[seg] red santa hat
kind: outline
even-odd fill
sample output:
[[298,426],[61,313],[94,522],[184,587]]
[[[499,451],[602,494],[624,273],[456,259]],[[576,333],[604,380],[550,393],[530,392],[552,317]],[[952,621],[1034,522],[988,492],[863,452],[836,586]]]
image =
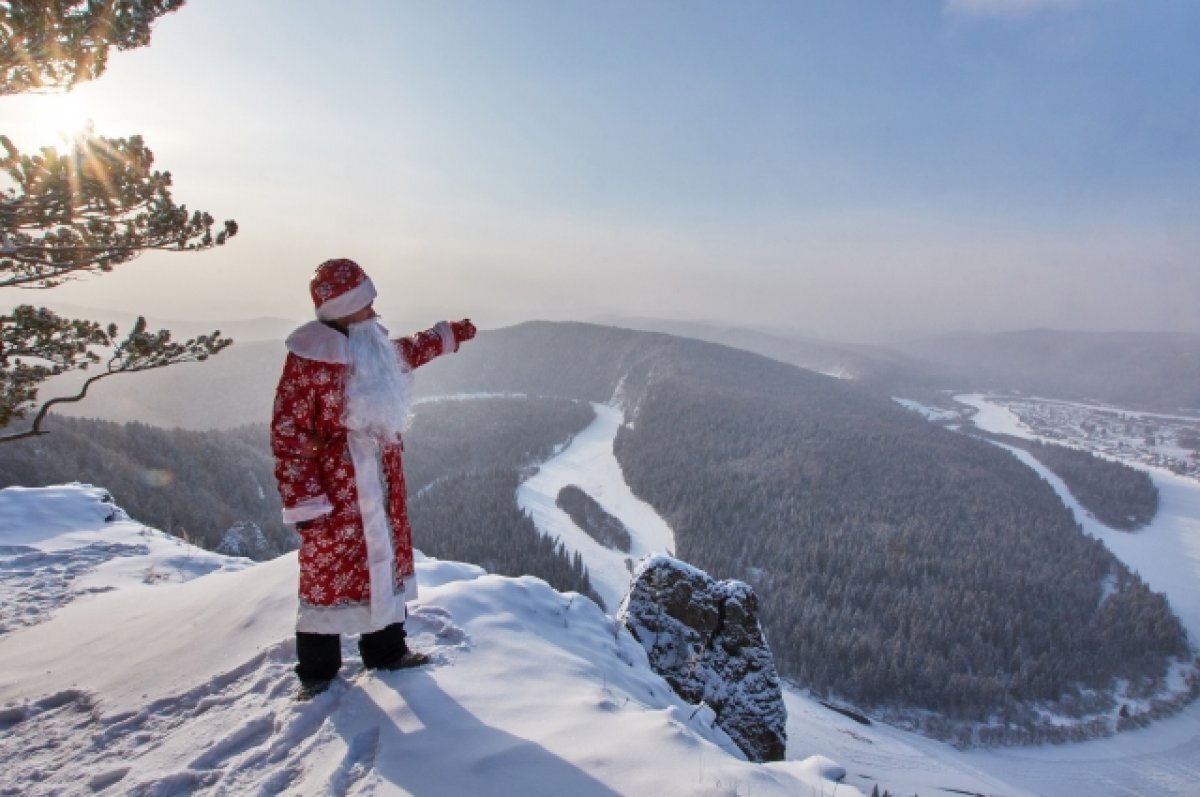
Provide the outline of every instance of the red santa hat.
[[333,320],[349,316],[366,307],[376,298],[377,292],[371,280],[357,263],[348,259],[331,259],[321,264],[317,269],[310,283],[310,291],[317,317],[322,320]]

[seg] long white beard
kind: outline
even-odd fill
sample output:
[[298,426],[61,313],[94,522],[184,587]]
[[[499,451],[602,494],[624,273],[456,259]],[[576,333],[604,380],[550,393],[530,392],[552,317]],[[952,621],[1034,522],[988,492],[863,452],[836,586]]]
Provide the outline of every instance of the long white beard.
[[372,319],[349,326],[348,354],[349,368],[344,423],[347,429],[364,432],[384,442],[397,442],[401,434],[409,428],[412,419],[411,398],[413,376],[410,369],[401,359],[385,328]]

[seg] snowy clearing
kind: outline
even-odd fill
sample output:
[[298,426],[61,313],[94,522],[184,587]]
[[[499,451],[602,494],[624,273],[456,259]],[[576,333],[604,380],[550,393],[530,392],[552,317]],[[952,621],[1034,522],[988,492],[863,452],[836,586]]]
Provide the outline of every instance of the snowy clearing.
[[998,434],[1005,434],[1032,439],[1030,431],[1011,410],[987,401],[986,397],[981,394],[960,394],[953,397],[955,401],[974,408],[977,413],[970,418],[971,423],[981,430]]
[[[577,595],[560,594],[538,579],[494,577],[472,565],[422,559],[417,565],[423,599],[408,620],[414,646],[430,653],[433,664],[421,670],[382,674],[363,673],[353,642],[345,639],[343,677],[330,691],[306,704],[292,700],[296,559],[294,553],[264,564],[154,586],[151,594],[135,572],[109,579],[111,591],[81,595],[59,605],[43,622],[0,636],[0,794],[43,795],[291,794],[372,795],[478,794],[607,797],[614,795],[829,795],[837,784],[823,777],[839,770],[824,759],[757,765],[745,761],[710,718],[681,702],[648,666],[643,649],[592,602]],[[15,545],[71,534],[71,551],[105,535],[104,506],[94,488],[70,487],[0,491],[3,510],[0,544]],[[859,793],[841,784],[837,794]]]
[[949,422],[961,420],[961,415],[957,412],[928,406],[913,400],[893,396],[892,400],[901,406],[920,415],[933,422]]
[[[650,505],[635,496],[628,486],[614,454],[613,443],[624,418],[621,408],[593,402],[596,419],[572,440],[570,445],[539,467],[538,471],[517,489],[517,505],[530,516],[541,533],[561,540],[570,553],[580,552],[588,568],[592,584],[610,612],[614,612],[628,590],[633,565],[646,555],[657,553],[673,553],[675,549],[674,533]],[[577,525],[556,503],[559,490],[573,484],[589,495],[609,513],[624,523],[632,538],[629,554],[602,546]]]

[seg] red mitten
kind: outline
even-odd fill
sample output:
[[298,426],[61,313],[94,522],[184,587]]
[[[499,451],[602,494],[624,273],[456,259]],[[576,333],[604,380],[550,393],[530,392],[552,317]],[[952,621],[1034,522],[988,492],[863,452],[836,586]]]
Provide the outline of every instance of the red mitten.
[[453,330],[456,340],[461,343],[473,339],[477,332],[475,325],[468,319],[450,323]]

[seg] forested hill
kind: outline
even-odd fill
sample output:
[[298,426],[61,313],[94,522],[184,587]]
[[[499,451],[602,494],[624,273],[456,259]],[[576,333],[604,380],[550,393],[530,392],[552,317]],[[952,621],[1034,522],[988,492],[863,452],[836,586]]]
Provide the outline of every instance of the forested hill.
[[[533,323],[485,336],[478,348],[467,347],[443,373],[442,389],[511,391],[624,401],[632,422],[618,436],[617,455],[634,490],[664,514],[675,529],[679,555],[720,577],[748,580],[761,594],[768,633],[782,670],[800,683],[880,710],[928,709],[964,723],[958,727],[926,717],[925,729],[944,736],[964,732],[970,723],[994,722],[975,738],[991,742],[1060,739],[1100,732],[1119,705],[1163,688],[1170,656],[1189,657],[1187,637],[1162,595],[1153,593],[1099,542],[1084,535],[1050,486],[1007,451],[939,427],[862,387],[723,346],[687,339],[577,324]],[[1039,722],[1035,704],[1054,704],[1055,710],[1081,719],[1072,727]],[[1132,695],[1115,694],[1119,678],[1137,685]]]
[[[1162,596],[1152,592],[1095,539],[1084,536],[1049,485],[1011,455],[989,444],[942,429],[850,385],[737,352],[680,346],[639,398],[635,422],[618,436],[617,455],[633,488],[661,511],[675,529],[679,555],[719,577],[749,580],[762,597],[765,622],[781,671],[814,689],[887,711],[918,706],[964,722],[1000,721],[976,738],[988,741],[1031,741],[1089,732],[1085,724],[1072,729],[1039,726],[1031,705],[1054,702],[1066,714],[1099,716],[1116,706],[1104,693],[1118,677],[1161,688],[1168,657],[1189,655],[1185,633]],[[951,735],[951,724],[926,718],[925,728],[939,735]]]
[[[1189,655],[1185,633],[1162,596],[1151,592],[1098,542],[1083,535],[1051,488],[1011,455],[987,443],[942,429],[853,382],[830,378],[746,352],[700,341],[592,325],[534,322],[484,333],[453,356],[441,358],[418,373],[420,394],[509,393],[596,401],[621,400],[633,422],[618,435],[617,454],[632,488],[672,522],[681,556],[721,578],[740,578],[756,586],[762,600],[766,626],[782,672],[803,685],[880,710],[928,709],[965,722],[994,721],[984,741],[1028,741],[1099,732],[1127,701],[1125,725],[1172,707],[1142,700],[1163,687],[1169,657]],[[221,380],[224,398],[209,399],[231,416],[250,403],[269,403],[282,354],[277,350],[237,385]],[[455,501],[477,489],[496,495],[512,485],[483,471],[460,482],[449,480],[431,486],[428,520],[451,527]],[[1040,723],[1033,706],[1048,703],[1061,713],[1096,718],[1091,726]],[[962,731],[926,714],[925,729],[941,735]],[[472,518],[492,505],[478,500],[457,515]],[[1132,693],[1113,694],[1118,679],[1126,679]]]
[[[677,338],[583,324],[532,322],[499,330],[485,331],[455,354],[438,358],[417,371],[416,388],[418,399],[458,393],[503,392],[607,401],[625,374],[642,372],[643,365]],[[282,342],[239,343],[209,360],[97,382],[83,403],[56,406],[57,413],[188,429],[224,429],[269,422],[276,384],[286,355]]]
[[[946,337],[917,342],[892,342],[893,350],[783,337],[742,330],[657,322],[666,331],[751,351],[790,364],[849,377],[878,392],[936,401],[939,390],[995,389],[1072,399],[1097,399],[1122,406],[1171,411],[1200,407],[1200,336],[1036,331],[988,335]],[[637,362],[677,337],[583,324],[532,322],[498,330],[487,330],[455,356],[440,358],[421,370],[417,385],[419,396],[478,389],[480,385],[506,386],[517,391],[543,388],[576,397],[607,398],[613,384]],[[64,414],[193,429],[231,428],[266,421],[285,353],[282,341],[242,341],[211,360],[96,383],[85,403],[57,407]],[[75,391],[69,383],[44,391],[46,397]]]

